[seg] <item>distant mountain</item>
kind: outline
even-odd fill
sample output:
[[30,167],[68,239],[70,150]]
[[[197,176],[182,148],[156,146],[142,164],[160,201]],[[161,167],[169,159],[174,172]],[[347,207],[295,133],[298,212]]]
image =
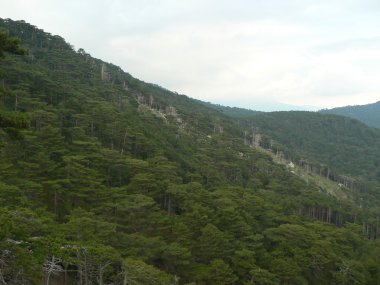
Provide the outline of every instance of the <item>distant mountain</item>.
[[242,108],[236,107],[222,106],[224,105],[215,104],[207,102],[199,101],[203,104],[210,108],[217,110],[226,115],[230,117],[237,118],[244,118],[261,113],[263,113],[260,111],[253,110]]
[[275,101],[266,100],[252,98],[248,98],[245,100],[241,100],[237,101],[233,99],[232,95],[230,99],[222,99],[215,105],[220,106],[235,106],[231,108],[242,110],[252,110],[262,112],[286,111],[317,111],[320,109],[314,106],[308,105],[295,105],[287,104]]
[[311,106],[298,106],[279,103],[274,102],[270,103],[263,103],[255,102],[255,108],[250,108],[232,107],[219,104],[216,104],[208,102],[198,101],[210,108],[215,109],[228,116],[233,118],[237,118],[242,119],[251,117],[253,115],[274,112],[273,110],[280,111],[310,111],[310,112],[319,110],[315,107]]
[[369,126],[373,127],[380,128],[380,101],[372,104],[363,105],[349,106],[330,109],[325,109],[319,111],[322,113],[326,113],[340,115],[353,118],[361,121]]

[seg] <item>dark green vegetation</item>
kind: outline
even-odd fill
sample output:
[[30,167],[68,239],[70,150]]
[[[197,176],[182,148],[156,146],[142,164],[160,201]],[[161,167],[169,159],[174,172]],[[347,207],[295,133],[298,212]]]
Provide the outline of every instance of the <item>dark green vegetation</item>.
[[[378,284],[380,277],[380,247],[377,237],[378,209],[369,205],[361,206],[353,199],[340,200],[328,195],[313,183],[305,182],[282,165],[274,162],[272,156],[263,150],[253,146],[256,142],[267,148],[273,148],[269,135],[285,145],[284,135],[270,130],[259,139],[257,130],[254,137],[249,137],[248,132],[266,123],[264,119],[234,119],[197,101],[136,79],[115,66],[93,58],[83,50],[74,51],[62,38],[48,34],[24,22],[1,20],[0,24],[13,36],[17,36],[29,51],[28,56],[8,55],[0,60],[0,116],[2,124],[0,130],[0,283],[9,284],[64,284],[245,284]],[[359,130],[376,138],[377,133],[372,133],[358,125]],[[288,151],[297,151],[290,141]],[[299,148],[306,154],[310,148]],[[364,175],[358,167],[355,174]]]
[[199,103],[201,103],[205,105],[210,108],[217,110],[222,113],[226,115],[234,118],[238,118],[242,119],[243,118],[247,118],[257,114],[263,113],[263,112],[247,109],[235,107],[224,106],[216,104],[211,104],[213,103],[199,101]]
[[358,120],[366,124],[371,127],[380,128],[380,101],[372,104],[353,106],[349,106],[330,109],[326,109],[319,111],[322,113],[335,114],[353,118]]
[[4,52],[21,55],[25,54],[26,52],[20,45],[20,40],[17,38],[13,37],[9,37],[8,31],[4,30],[0,30],[0,57],[4,57]]
[[[345,117],[333,115],[325,115],[313,112],[273,112],[252,117],[249,122],[254,127],[253,129],[266,135],[266,139],[261,143],[269,147],[280,150],[292,161],[297,161],[304,160],[304,163],[312,165],[316,168],[320,168],[326,175],[330,172],[331,179],[334,173],[340,173],[355,177],[361,177],[368,181],[373,181],[380,182],[380,130],[368,127],[362,123],[353,119]],[[271,138],[275,142],[270,142]]]

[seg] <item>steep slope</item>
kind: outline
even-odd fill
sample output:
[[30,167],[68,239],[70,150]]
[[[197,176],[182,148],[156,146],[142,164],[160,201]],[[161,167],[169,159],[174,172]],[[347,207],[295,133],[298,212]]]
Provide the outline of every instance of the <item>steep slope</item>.
[[350,106],[336,108],[330,109],[324,109],[320,111],[321,113],[332,114],[340,115],[356,119],[366,124],[371,127],[380,128],[380,101],[375,103],[371,104],[364,105]]
[[53,36],[24,22],[0,19],[0,26],[19,38],[29,51],[27,56],[7,55],[1,62],[0,116],[21,124],[2,124],[0,131],[0,280],[10,284],[49,284],[170,284],[376,284],[380,276],[378,259],[380,248],[378,242],[377,211],[371,212],[348,199],[339,200],[325,193],[314,183],[308,183],[282,164],[275,163],[272,156],[248,143],[246,121],[237,120],[186,96],[176,94],[158,86],[145,83],[124,72],[118,67],[93,58],[83,50],[76,51],[59,36]]
[[238,119],[244,124],[244,138],[245,144],[261,147],[274,153],[289,162],[293,162],[320,175],[345,184],[349,184],[353,181],[343,181],[344,179],[357,178],[364,181],[376,183],[380,182],[380,153],[378,147],[380,140],[380,131],[369,127],[357,120],[332,114],[296,111],[284,112],[254,112],[237,108],[234,112],[227,114],[231,117]]
[[251,142],[259,136],[261,146],[280,154],[290,161],[310,171],[329,178],[357,192],[359,200],[372,201],[375,206],[379,200],[380,164],[380,152],[378,147],[380,143],[380,131],[366,126],[358,121],[346,117],[310,112],[274,112],[257,115],[246,121],[247,125],[251,127],[251,131],[247,133]]

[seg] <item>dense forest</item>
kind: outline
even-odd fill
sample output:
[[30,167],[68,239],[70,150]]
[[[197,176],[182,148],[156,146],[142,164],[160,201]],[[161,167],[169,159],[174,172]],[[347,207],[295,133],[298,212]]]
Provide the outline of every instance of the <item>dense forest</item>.
[[275,149],[281,150],[293,160],[304,160],[304,162],[317,167],[324,164],[324,172],[327,172],[327,167],[330,167],[330,173],[336,171],[355,177],[362,177],[369,181],[380,182],[380,151],[378,146],[380,145],[380,130],[368,127],[359,121],[345,117],[334,115],[324,115],[313,112],[274,112],[270,113],[265,113],[254,116],[247,120],[247,124],[252,126],[252,135],[259,134],[265,135],[262,139],[262,144]]
[[[333,116],[306,113],[238,114],[243,110],[213,106],[136,79],[116,66],[94,58],[82,49],[76,51],[59,36],[52,35],[22,21],[0,19],[1,41],[10,45],[1,45],[0,74],[0,284],[57,284],[68,285],[113,284],[262,285],[290,284],[380,284],[379,210],[378,206],[379,164],[378,145],[380,133],[355,121]],[[328,188],[297,174],[312,171],[300,163],[301,158],[310,160],[310,166],[325,163],[335,176],[320,171],[318,179],[338,183],[334,177],[351,177],[361,183],[358,191],[346,183],[339,186],[348,196],[341,199]],[[363,164],[358,158],[365,155]]]
[[371,104],[364,105],[350,106],[336,108],[330,109],[324,109],[319,112],[323,113],[334,114],[353,118],[361,121],[371,127],[380,128],[380,101],[375,103]]

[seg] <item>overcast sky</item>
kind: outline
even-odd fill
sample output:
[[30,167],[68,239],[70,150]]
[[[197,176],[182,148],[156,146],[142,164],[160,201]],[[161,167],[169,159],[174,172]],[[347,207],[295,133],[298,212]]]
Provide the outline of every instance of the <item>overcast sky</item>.
[[93,56],[118,65],[137,78],[198,99],[226,105],[265,110],[277,110],[291,108],[286,105],[313,106],[320,108],[371,103],[380,100],[380,0],[233,0],[228,1],[220,0],[109,0],[105,1],[91,0],[0,0],[0,17],[26,21],[48,32],[62,36],[77,49],[83,48]]

